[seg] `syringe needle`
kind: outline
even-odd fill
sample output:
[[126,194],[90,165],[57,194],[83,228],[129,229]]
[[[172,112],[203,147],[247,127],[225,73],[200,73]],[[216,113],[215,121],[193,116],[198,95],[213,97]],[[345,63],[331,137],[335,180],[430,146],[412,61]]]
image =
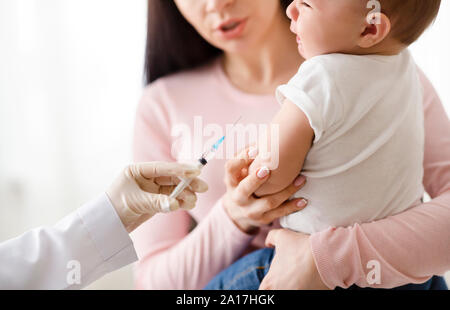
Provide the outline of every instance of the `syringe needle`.
[[[201,157],[197,163],[197,168],[202,169],[208,162],[210,160],[214,157],[216,152],[219,147],[223,142],[226,136],[226,135],[220,139],[207,151],[203,153]],[[170,196],[172,198],[176,198],[183,190],[189,186],[193,179],[187,179],[181,178],[180,177],[181,181],[173,191]],[[242,118],[242,116],[240,116],[235,122],[232,127],[233,128],[235,127]],[[167,212],[170,210],[166,210]]]
[[235,122],[232,127],[233,129],[235,127],[242,118],[242,114]]

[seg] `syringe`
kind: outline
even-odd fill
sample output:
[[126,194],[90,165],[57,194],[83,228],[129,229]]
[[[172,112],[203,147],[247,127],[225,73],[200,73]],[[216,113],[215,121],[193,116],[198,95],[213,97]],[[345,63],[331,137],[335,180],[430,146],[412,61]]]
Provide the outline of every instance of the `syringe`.
[[[202,154],[201,158],[199,158],[197,164],[196,162],[196,167],[200,169],[201,170],[208,162],[214,158],[219,146],[222,144],[225,139],[225,136],[224,136],[218,140],[209,150]],[[180,178],[181,181],[173,191],[170,196],[172,198],[176,198],[184,189],[188,187],[193,179],[189,178]]]
[[[224,136],[218,140],[210,149],[203,153],[201,157],[198,161],[196,165],[200,170],[204,168],[208,162],[214,158],[219,147],[224,141],[226,136]],[[179,177],[181,181],[173,191],[170,196],[172,198],[176,198],[183,190],[189,186],[193,179],[189,178],[189,179]],[[232,128],[238,123],[241,118],[240,116],[239,118],[234,124]]]

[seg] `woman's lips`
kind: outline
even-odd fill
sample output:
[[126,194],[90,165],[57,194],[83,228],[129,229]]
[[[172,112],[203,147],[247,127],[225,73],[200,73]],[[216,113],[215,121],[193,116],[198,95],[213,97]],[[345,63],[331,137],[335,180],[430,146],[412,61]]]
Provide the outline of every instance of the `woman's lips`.
[[230,19],[225,22],[221,23],[216,29],[216,30],[219,34],[220,37],[224,39],[229,40],[237,38],[242,35],[243,32],[247,23],[247,19]]
[[298,45],[299,44],[301,43],[301,38],[297,35],[296,40]]

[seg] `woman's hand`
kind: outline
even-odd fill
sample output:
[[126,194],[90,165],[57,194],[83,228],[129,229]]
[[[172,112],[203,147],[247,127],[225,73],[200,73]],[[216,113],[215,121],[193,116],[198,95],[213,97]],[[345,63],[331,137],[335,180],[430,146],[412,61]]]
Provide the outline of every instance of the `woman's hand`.
[[285,229],[277,229],[269,232],[266,241],[266,246],[271,247],[275,247],[276,251],[270,267],[269,271],[263,280],[260,286],[260,290],[327,290],[329,289],[323,282],[317,269],[310,246],[309,235],[304,234]]
[[299,177],[290,185],[285,189],[277,193],[259,198],[254,195],[254,192],[269,178],[270,172],[267,167],[263,167],[254,173],[248,175],[249,167],[253,160],[248,152],[247,148],[238,157],[227,162],[225,168],[226,172],[225,181],[227,188],[227,192],[223,198],[223,204],[229,216],[239,229],[247,233],[256,233],[260,227],[267,225],[279,218],[301,210],[306,207],[307,203],[305,199],[301,198],[290,201],[286,201],[305,184],[306,180],[304,176]]
[[[196,200],[196,196],[195,192],[203,192],[207,191],[208,187],[206,183],[200,179],[196,178],[200,173],[199,169],[191,165],[176,163],[152,162],[148,163],[133,164],[127,167],[106,192],[126,229],[130,232],[149,219],[155,214],[161,212],[168,212],[176,210],[180,208],[185,209],[191,209],[195,206]],[[193,178],[193,180],[188,188],[183,191],[176,199],[169,197],[170,193],[180,181],[178,177],[189,178]]]

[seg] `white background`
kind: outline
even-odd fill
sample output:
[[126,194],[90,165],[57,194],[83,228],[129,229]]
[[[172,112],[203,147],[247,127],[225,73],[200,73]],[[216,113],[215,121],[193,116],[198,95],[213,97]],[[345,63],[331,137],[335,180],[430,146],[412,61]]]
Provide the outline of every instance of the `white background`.
[[[121,168],[131,160],[131,141],[135,109],[142,91],[142,71],[144,55],[146,18],[146,0],[0,0],[0,241],[16,236],[26,230],[41,225],[50,225],[105,189]],[[436,87],[450,115],[450,46],[448,35],[450,28],[450,1],[444,0],[440,15],[434,26],[412,48],[417,61]],[[93,284],[89,288],[114,289],[132,289],[131,267],[126,267]]]

